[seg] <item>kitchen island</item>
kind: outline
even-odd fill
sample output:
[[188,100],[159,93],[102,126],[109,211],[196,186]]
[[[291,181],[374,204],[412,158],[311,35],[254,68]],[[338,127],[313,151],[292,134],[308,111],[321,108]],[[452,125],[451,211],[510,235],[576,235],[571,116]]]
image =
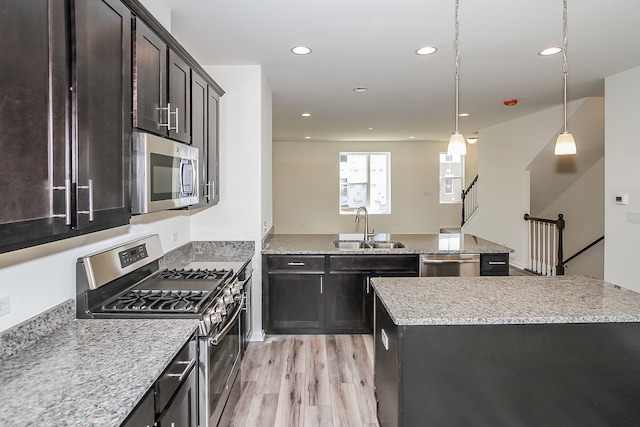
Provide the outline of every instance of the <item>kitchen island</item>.
[[597,280],[579,276],[541,277],[520,276],[516,277],[432,278],[375,278],[371,280],[375,291],[375,383],[380,426],[605,426],[640,425],[640,294]]

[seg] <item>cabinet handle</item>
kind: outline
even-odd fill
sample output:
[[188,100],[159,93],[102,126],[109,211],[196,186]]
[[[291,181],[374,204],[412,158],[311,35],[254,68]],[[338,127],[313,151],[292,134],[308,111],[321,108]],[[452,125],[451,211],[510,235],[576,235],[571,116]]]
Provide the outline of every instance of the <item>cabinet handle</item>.
[[64,217],[66,226],[71,224],[71,191],[70,187],[71,187],[70,179],[65,179],[65,183],[64,186],[56,186],[52,187],[52,190],[64,190],[65,194],[65,214],[55,214],[51,216],[55,217]]
[[369,277],[367,277],[366,280],[366,293],[369,294],[370,292],[370,282],[371,278]]
[[89,216],[89,221],[93,221],[94,219],[93,193],[93,180],[89,178],[87,186],[78,186],[78,189],[87,189],[88,191],[89,205],[89,210],[87,211],[78,211],[78,214],[88,214]]
[[303,262],[288,262],[287,266],[305,266],[305,263]]
[[323,294],[323,276],[320,276],[320,294]]
[[187,365],[181,374],[169,374],[166,376],[171,377],[177,377],[177,382],[182,382],[187,374],[190,372],[191,368],[195,365],[196,361],[195,357],[189,361],[180,361],[176,364]]
[[507,263],[504,261],[489,261],[488,264],[491,265],[504,265]]
[[[173,113],[170,108],[170,103],[167,103],[167,107],[164,107],[158,108],[162,111],[166,110],[167,112],[167,123],[159,123],[158,126],[163,127],[167,127],[168,132],[169,131],[174,130],[178,133],[178,106]],[[176,120],[175,121],[175,127],[171,127],[171,115],[174,115]]]

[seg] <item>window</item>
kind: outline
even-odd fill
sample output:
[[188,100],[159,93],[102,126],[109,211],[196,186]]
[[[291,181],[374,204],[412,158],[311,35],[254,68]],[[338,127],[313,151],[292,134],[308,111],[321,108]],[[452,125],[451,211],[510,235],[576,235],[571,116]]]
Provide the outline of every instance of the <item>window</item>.
[[340,214],[354,214],[360,206],[365,206],[370,214],[390,214],[390,153],[340,153],[340,176],[339,180],[340,192]]
[[446,153],[440,153],[439,169],[440,183],[440,203],[459,203],[462,201],[461,196],[464,179],[464,156],[450,155]]

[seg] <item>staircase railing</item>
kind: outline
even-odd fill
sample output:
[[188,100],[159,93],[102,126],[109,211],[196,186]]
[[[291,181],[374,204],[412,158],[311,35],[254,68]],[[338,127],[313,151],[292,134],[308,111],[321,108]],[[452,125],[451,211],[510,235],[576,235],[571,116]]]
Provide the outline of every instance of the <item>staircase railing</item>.
[[462,216],[461,227],[465,224],[476,210],[478,207],[478,192],[477,190],[478,174],[470,184],[467,189],[462,191]]
[[563,264],[564,265],[568,264],[571,261],[594,246],[599,242],[604,240],[605,236],[603,235],[592,242],[576,253],[564,261]]
[[549,276],[564,275],[563,246],[563,233],[565,226],[565,221],[560,213],[557,220],[532,217],[528,214],[524,214],[524,219],[529,222],[529,242],[528,255],[529,267],[524,269],[539,275]]

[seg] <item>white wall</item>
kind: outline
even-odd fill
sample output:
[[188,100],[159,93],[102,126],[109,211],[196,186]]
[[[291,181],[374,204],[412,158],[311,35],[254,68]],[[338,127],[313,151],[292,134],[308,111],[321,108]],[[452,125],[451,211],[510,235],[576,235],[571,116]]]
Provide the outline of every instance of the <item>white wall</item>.
[[198,212],[191,217],[191,240],[250,240],[255,242],[256,252],[253,261],[254,274],[253,278],[254,338],[261,329],[261,258],[260,254],[264,221],[271,229],[271,184],[271,172],[270,162],[271,150],[271,90],[263,76],[261,66],[255,65],[245,66],[205,66],[204,68],[225,91],[220,103],[220,201],[217,206]]
[[171,33],[171,10],[167,4],[162,0],[139,0],[147,10],[152,13],[157,20]]
[[[527,168],[534,157],[555,138],[562,127],[562,105],[533,114],[479,130],[478,189],[479,208],[470,222],[465,225],[464,231],[511,248],[515,250],[511,257],[511,263],[520,267],[526,266],[527,250],[527,227],[523,217],[524,213],[529,213],[530,203],[530,183]],[[585,100],[579,100],[569,104],[567,113],[572,114]]]
[[417,233],[438,232],[441,227],[456,226],[460,225],[461,204],[439,204],[439,153],[446,150],[446,142],[405,141],[385,142],[337,142],[315,141],[311,142],[275,142],[273,150],[274,208],[274,229],[276,233],[290,234],[329,233],[329,234],[362,232],[362,224],[354,223],[354,214],[344,215],[339,214],[339,152],[355,151],[391,152],[391,192],[390,196],[391,214],[369,216],[369,228],[379,233]]
[[[640,145],[635,125],[640,115],[640,67],[607,78],[605,82],[605,92],[606,96],[605,107],[606,114],[605,125],[605,264],[604,277],[606,281],[640,292],[640,262],[638,262],[638,253],[640,238],[640,224],[627,223],[627,213],[632,212],[640,212]],[[628,194],[630,203],[626,206],[614,204],[614,197],[619,194]]]

